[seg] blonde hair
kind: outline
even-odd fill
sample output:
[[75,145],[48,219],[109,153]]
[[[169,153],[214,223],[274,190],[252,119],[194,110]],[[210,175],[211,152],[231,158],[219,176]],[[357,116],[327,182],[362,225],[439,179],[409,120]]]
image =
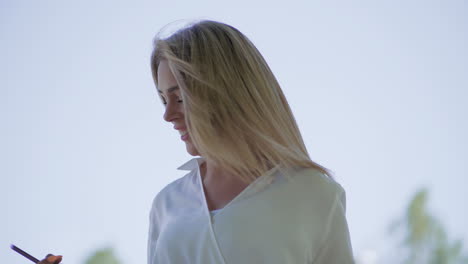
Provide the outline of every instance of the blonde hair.
[[158,87],[157,70],[161,60],[166,60],[179,86],[184,104],[185,123],[193,143],[202,157],[234,174],[239,176],[244,182],[249,183],[273,168],[313,168],[333,178],[328,169],[314,162],[310,158],[291,110],[278,82],[263,57],[250,40],[237,29],[227,24],[209,20],[201,20],[179,29],[168,37],[162,38],[156,35],[151,60],[152,74],[156,85]]

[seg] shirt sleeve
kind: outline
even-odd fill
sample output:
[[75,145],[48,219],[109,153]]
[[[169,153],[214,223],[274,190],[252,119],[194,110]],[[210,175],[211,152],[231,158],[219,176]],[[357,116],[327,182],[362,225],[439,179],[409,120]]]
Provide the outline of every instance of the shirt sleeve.
[[355,263],[352,250],[349,231],[345,214],[346,210],[346,195],[344,189],[340,186],[340,191],[337,195],[329,214],[326,228],[324,233],[323,242],[321,247],[312,263],[315,264],[353,264]]
[[147,246],[147,263],[150,264],[152,263],[156,245],[156,242],[158,238],[159,234],[159,225],[157,220],[156,203],[156,197],[153,201],[152,206],[150,210],[149,217],[149,228]]

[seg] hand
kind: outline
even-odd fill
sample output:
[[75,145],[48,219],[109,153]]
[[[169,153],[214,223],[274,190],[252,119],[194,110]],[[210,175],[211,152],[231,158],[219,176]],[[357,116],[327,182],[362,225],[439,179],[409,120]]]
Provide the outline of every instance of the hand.
[[44,259],[37,263],[38,264],[57,264],[61,262],[62,260],[62,256],[60,255],[56,256],[52,254],[48,254]]

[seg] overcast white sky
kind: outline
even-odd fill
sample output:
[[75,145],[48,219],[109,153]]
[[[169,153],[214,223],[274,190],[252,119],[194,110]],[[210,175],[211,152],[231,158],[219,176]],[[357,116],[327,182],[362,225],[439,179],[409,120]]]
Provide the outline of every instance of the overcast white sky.
[[402,214],[409,199],[422,186],[430,188],[430,209],[447,226],[450,237],[468,239],[467,187],[468,165],[468,21],[466,1],[302,1],[176,1],[4,1],[0,2],[0,145],[0,249],[3,263],[26,263],[23,258],[7,248],[11,242],[40,258],[49,252],[64,255],[64,264],[80,264],[94,249],[112,245],[125,264],[145,263],[149,208],[153,198],[160,189],[186,173],[175,169],[190,158],[177,132],[162,119],[163,112],[151,78],[149,60],[154,34],[165,24],[180,19],[207,18],[231,24],[246,34],[262,53],[280,82],[296,118],[312,159],[331,169],[347,192],[347,217],[355,253],[360,256],[366,251],[375,251],[382,264],[396,244],[384,233],[390,223]]

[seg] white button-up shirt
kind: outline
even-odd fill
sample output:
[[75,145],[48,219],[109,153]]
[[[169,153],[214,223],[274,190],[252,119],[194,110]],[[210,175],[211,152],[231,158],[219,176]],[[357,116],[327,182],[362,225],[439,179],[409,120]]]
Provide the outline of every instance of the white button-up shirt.
[[149,217],[148,264],[255,264],[259,263],[278,264],[343,264],[354,263],[348,227],[345,215],[346,205],[345,191],[340,184],[317,170],[308,168],[286,170],[295,180],[290,181],[279,171],[277,166],[260,176],[225,206],[215,212],[209,212],[205,197],[199,166],[203,161],[202,156],[190,160],[177,169],[189,171],[186,175],[170,183],[157,194],[153,201]]

